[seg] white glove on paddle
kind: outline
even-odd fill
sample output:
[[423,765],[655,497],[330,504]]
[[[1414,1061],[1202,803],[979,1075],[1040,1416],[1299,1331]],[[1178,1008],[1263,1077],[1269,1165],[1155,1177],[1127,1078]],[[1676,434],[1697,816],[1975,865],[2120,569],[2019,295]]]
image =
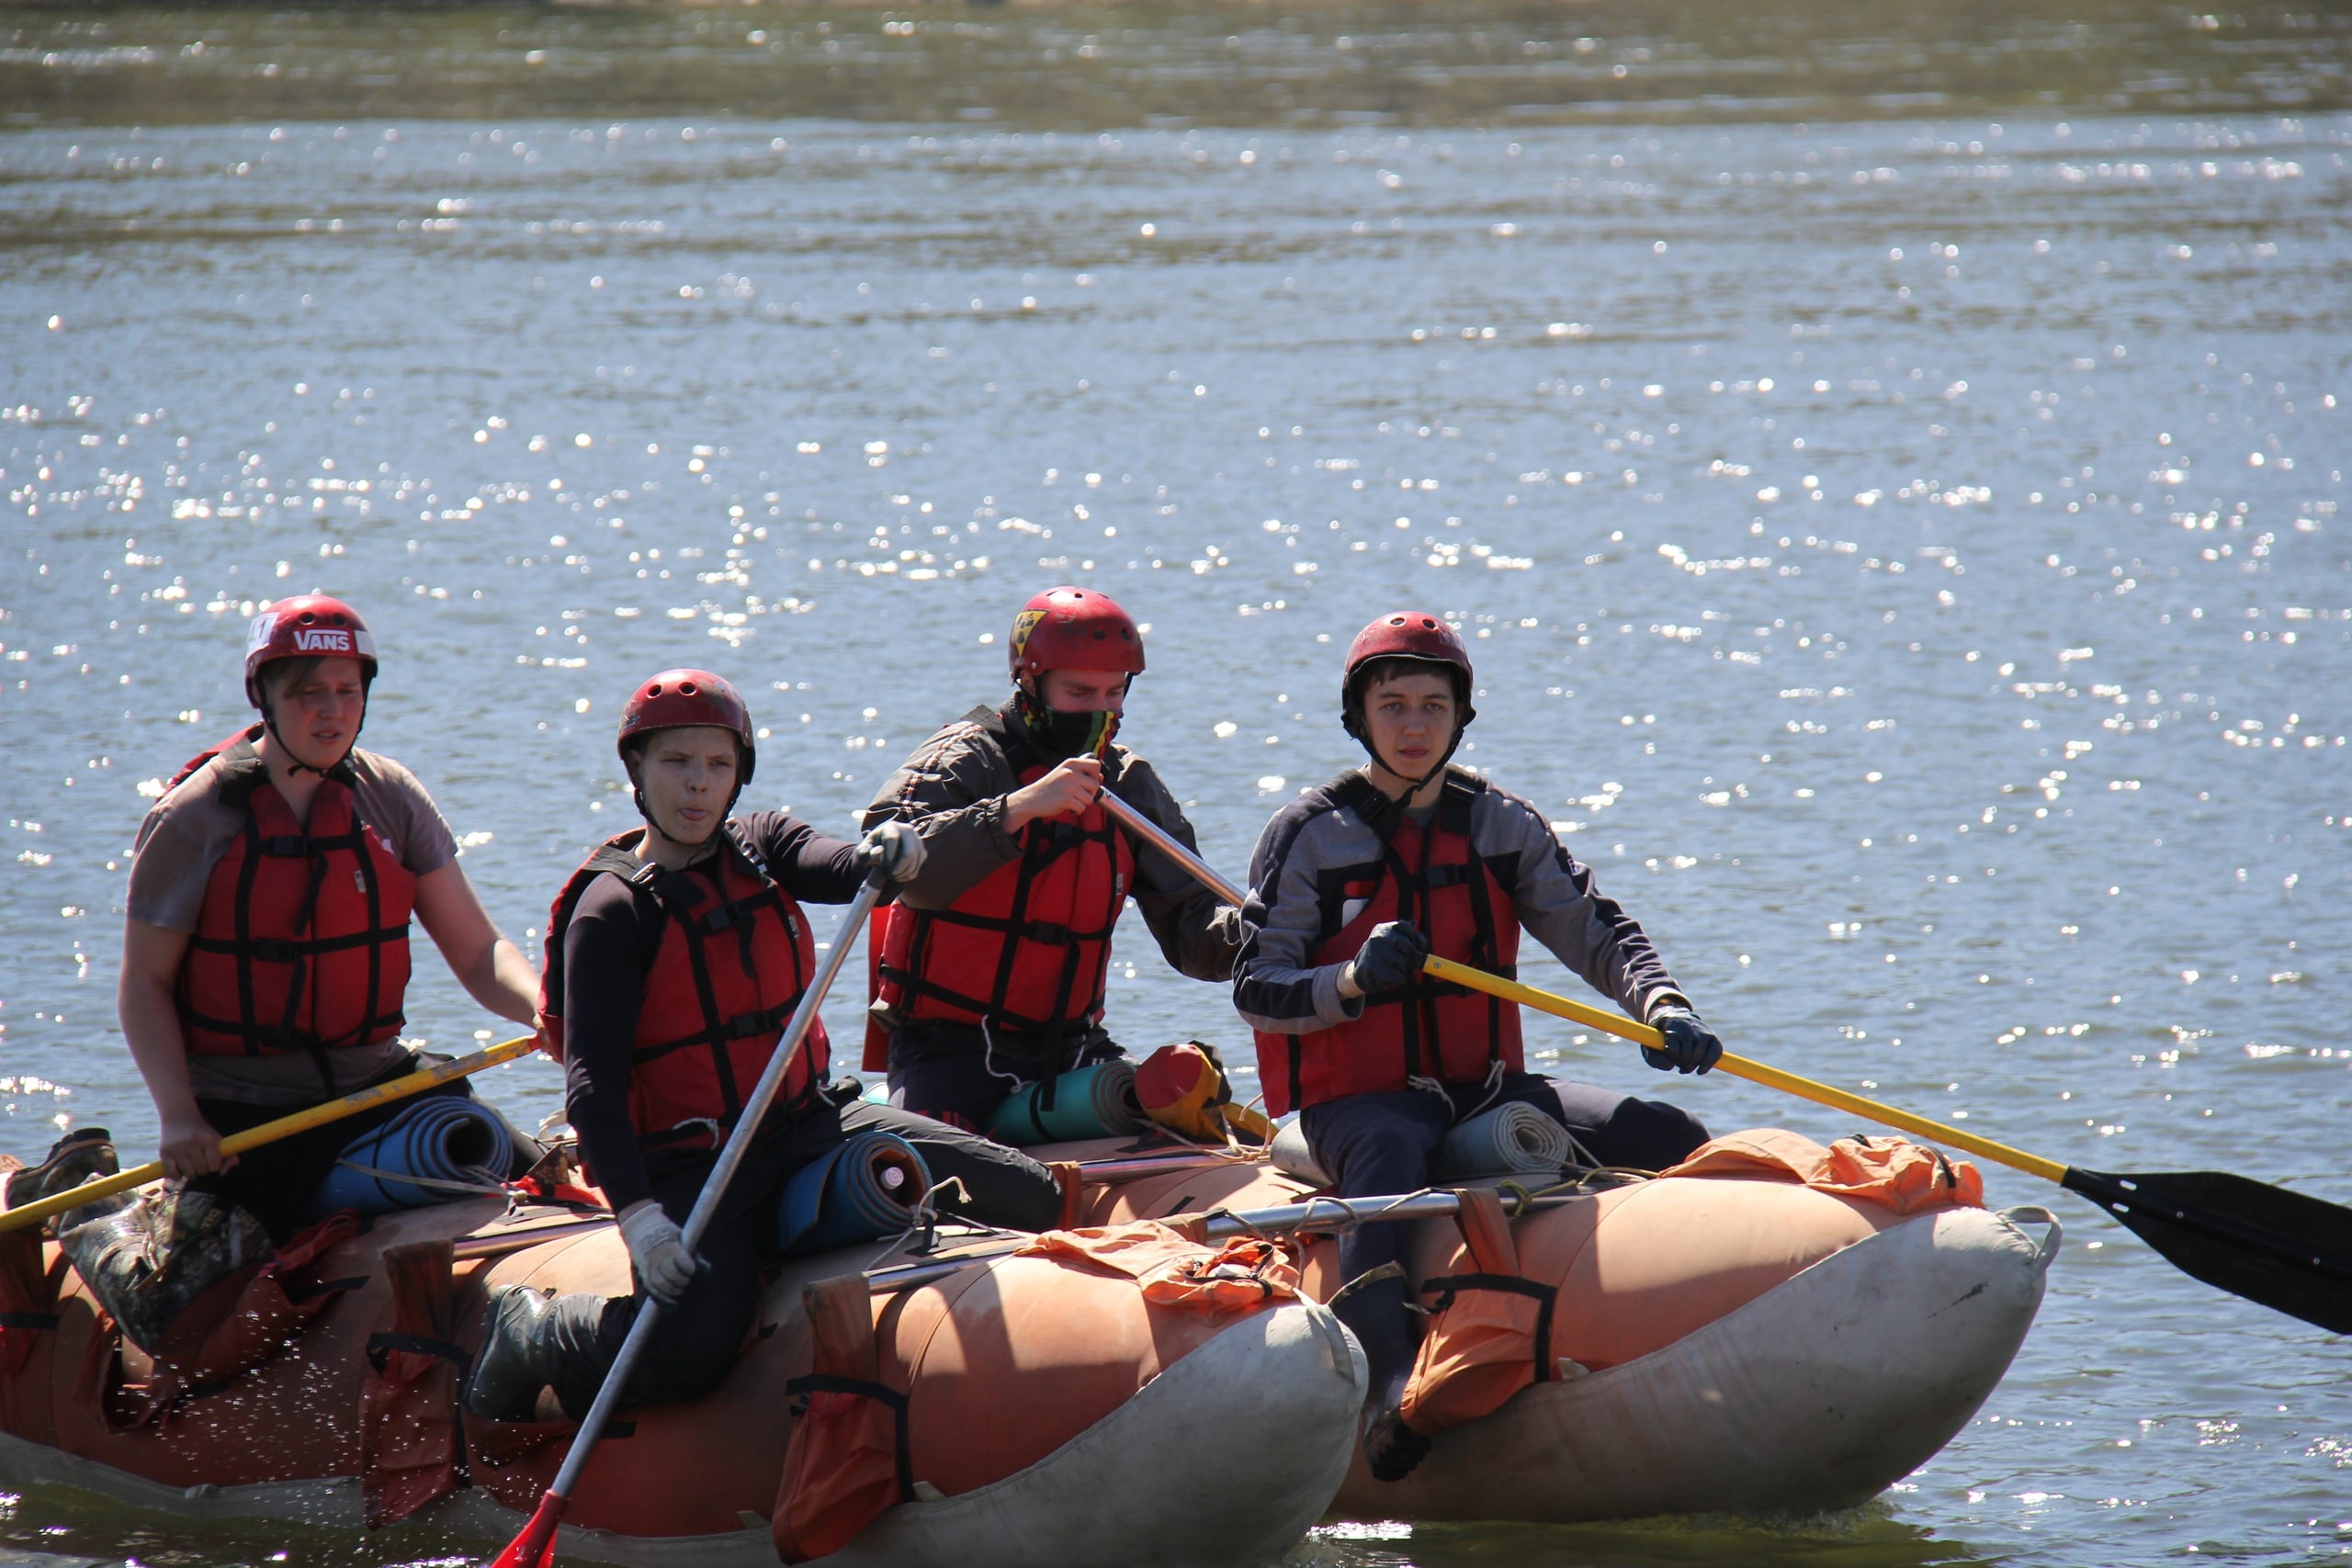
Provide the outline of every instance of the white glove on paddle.
[[907,824],[893,819],[878,823],[861,841],[858,852],[858,865],[868,872],[878,868],[897,883],[910,882],[919,874],[928,853],[920,834]]
[[707,1268],[686,1250],[679,1226],[668,1217],[656,1201],[648,1198],[631,1206],[619,1217],[619,1229],[633,1268],[650,1297],[665,1308],[674,1306],[695,1277]]

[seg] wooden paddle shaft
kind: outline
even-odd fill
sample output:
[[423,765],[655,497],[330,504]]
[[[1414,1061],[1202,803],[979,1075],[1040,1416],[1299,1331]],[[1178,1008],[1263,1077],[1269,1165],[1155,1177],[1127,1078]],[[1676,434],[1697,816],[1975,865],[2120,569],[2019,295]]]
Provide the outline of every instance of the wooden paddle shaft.
[[[534,1036],[520,1036],[469,1055],[435,1066],[230,1135],[221,1140],[222,1154],[233,1156],[383,1104],[390,1103],[526,1055],[535,1046]],[[165,1173],[161,1161],[150,1162],[19,1208],[0,1213],[0,1234],[40,1223],[60,1213],[162,1179]]]
[[[1727,1052],[1716,1063],[1716,1070],[1941,1143],[2052,1182],[2064,1181],[2067,1166],[1871,1099]],[[1580,1023],[1655,1049],[1664,1043],[1658,1030],[1618,1014],[1433,955],[1424,962],[1424,971],[1435,977]]]

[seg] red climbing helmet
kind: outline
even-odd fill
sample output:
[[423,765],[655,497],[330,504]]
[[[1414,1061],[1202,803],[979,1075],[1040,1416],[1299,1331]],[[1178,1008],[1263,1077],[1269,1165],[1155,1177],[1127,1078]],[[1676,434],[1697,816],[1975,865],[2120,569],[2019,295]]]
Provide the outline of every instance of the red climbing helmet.
[[258,674],[264,665],[285,659],[309,657],[354,657],[359,661],[363,684],[371,683],[379,668],[373,637],[360,615],[344,602],[324,594],[307,594],[277,601],[254,616],[250,624],[244,666],[246,695],[256,710],[265,707]]
[[1476,714],[1472,702],[1474,672],[1469,655],[1458,633],[1442,619],[1422,612],[1396,612],[1375,619],[1356,635],[1348,650],[1342,685],[1342,723],[1349,734],[1364,740],[1362,724],[1363,673],[1374,662],[1385,660],[1409,660],[1442,666],[1452,671],[1459,713],[1454,743]]
[[1010,672],[1016,681],[1024,673],[1035,679],[1052,669],[1122,671],[1131,676],[1143,672],[1146,667],[1141,634],[1133,620],[1111,597],[1095,591],[1063,585],[1033,595],[1014,619],[1008,649]]
[[755,769],[756,745],[747,705],[730,682],[715,673],[696,669],[673,669],[657,673],[638,687],[622,709],[616,746],[626,761],[631,739],[663,729],[695,727],[715,727],[731,730],[739,740],[741,760],[738,788],[750,784]]

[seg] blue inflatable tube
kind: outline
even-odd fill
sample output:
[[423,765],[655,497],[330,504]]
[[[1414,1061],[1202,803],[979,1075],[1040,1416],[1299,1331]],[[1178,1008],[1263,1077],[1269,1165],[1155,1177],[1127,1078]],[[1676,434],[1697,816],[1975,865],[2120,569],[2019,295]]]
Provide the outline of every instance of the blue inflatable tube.
[[913,1145],[894,1134],[874,1128],[853,1135],[841,1145],[796,1171],[787,1180],[778,1210],[777,1239],[780,1251],[787,1256],[819,1253],[899,1234],[912,1223],[913,1213],[931,1187],[927,1167]]
[[473,1100],[439,1095],[414,1100],[390,1120],[349,1144],[314,1198],[314,1210],[321,1214],[348,1208],[370,1216],[454,1201],[504,1184],[514,1152],[506,1124],[495,1111]]

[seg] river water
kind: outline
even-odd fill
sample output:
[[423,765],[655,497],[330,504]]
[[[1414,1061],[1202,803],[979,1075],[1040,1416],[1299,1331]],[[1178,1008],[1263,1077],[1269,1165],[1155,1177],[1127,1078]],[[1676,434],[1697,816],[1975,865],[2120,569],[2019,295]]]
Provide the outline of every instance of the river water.
[[[630,820],[609,746],[618,700],[653,668],[707,662],[750,691],[764,739],[757,795],[836,829],[933,725],[1001,692],[1004,626],[1022,598],[1065,579],[1109,590],[1150,628],[1126,733],[1177,784],[1212,859],[1237,873],[1276,803],[1351,761],[1333,712],[1339,651],[1369,615],[1408,604],[1458,616],[1480,664],[1480,716],[1463,759],[1534,799],[1640,919],[1734,1048],[2098,1169],[2227,1168],[2345,1201],[2352,528],[2339,513],[2352,397],[2346,18],[2339,7],[2203,12],[2086,0],[1900,14],[1830,4],[1514,6],[1433,8],[0,10],[0,1149],[36,1158],[62,1125],[101,1123],[143,1152],[154,1122],[111,1020],[127,846],[156,780],[239,722],[242,626],[258,601],[319,587],[362,605],[386,653],[368,735],[435,789],[496,919],[526,942],[583,848]],[[2352,1552],[2352,1394],[2344,1342],[2190,1281],[2083,1204],[2057,1198],[2069,1235],[2039,1325],[1985,1411],[1943,1453],[1871,1507],[1831,1518],[1322,1531],[1297,1556],[1318,1564],[2115,1564]],[[0,1504],[0,1559],[201,1563],[446,1561],[433,1541],[198,1533],[38,1491]],[[1677,1098],[1714,1123],[1850,1133],[1847,1121],[1728,1080],[1664,1080],[1610,1042],[1532,1021],[1532,1048],[1560,1070]],[[1113,1021],[1132,1047],[1197,1033],[1249,1055],[1227,1006],[1127,942]],[[429,962],[409,1011],[435,1047],[499,1033]],[[523,1064],[488,1087],[522,1121],[559,1105],[553,1073]],[[2052,1201],[2026,1178],[1991,1171],[1996,1202]]]

